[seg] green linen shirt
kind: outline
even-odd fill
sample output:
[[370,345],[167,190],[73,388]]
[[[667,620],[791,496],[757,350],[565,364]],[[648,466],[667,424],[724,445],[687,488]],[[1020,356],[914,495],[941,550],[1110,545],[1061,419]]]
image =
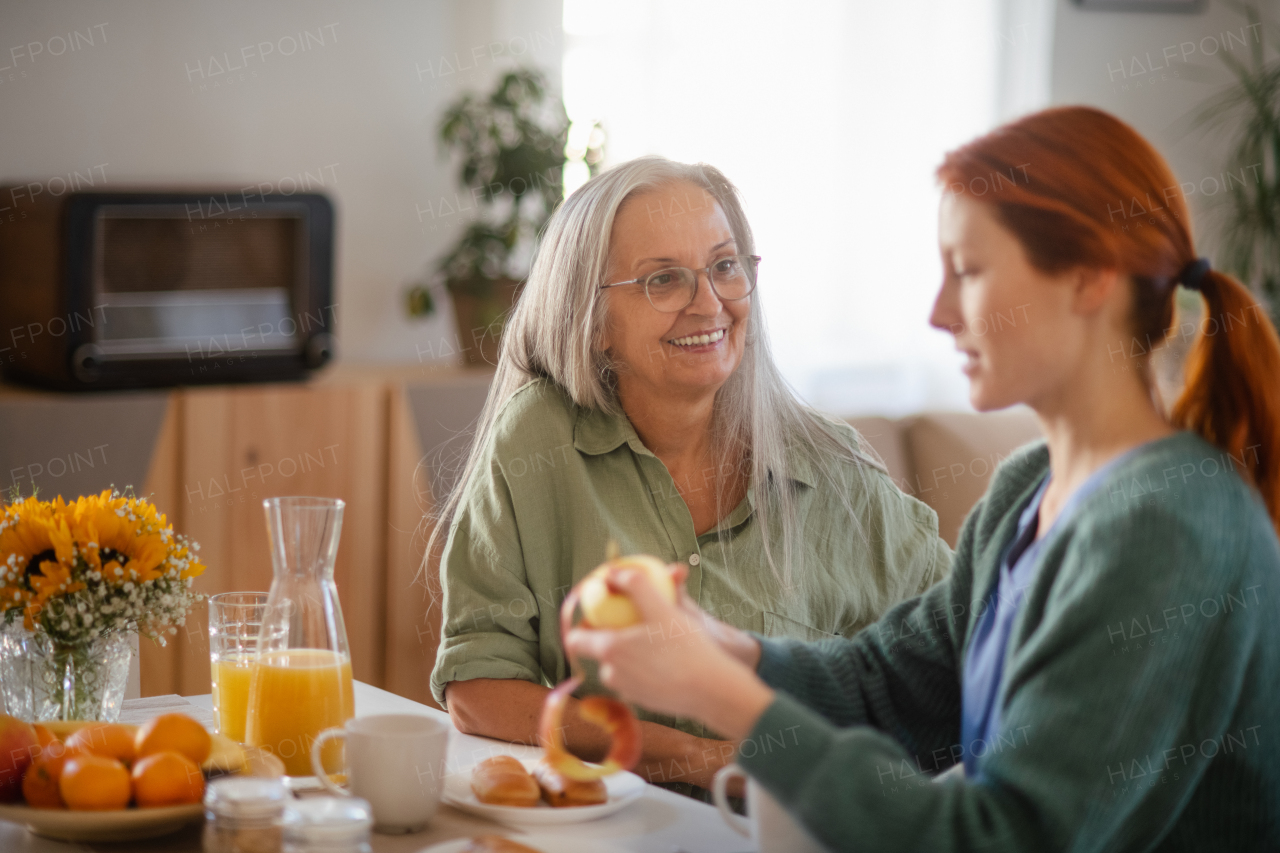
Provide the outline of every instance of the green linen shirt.
[[[809,643],[763,639],[759,675],[780,692],[740,748],[738,761],[833,851],[1280,851],[1280,547],[1265,507],[1234,471],[1228,456],[1187,431],[1154,442],[1123,463],[1049,533],[1011,633],[999,695],[1002,726],[995,743],[960,743],[961,678],[968,643],[1022,509],[1048,470],[1048,451],[1042,442],[1007,459],[964,524],[950,578],[918,598],[900,604],[855,638]],[[977,758],[977,779],[933,777],[934,772],[960,761],[968,749]]]
[[[765,559],[760,525],[755,522],[753,486],[715,530],[696,536],[691,515],[664,464],[643,445],[627,417],[576,406],[559,386],[543,378],[524,385],[501,407],[483,462],[465,489],[442,555],[443,631],[431,683],[434,697],[443,704],[447,683],[478,678],[520,679],[551,686],[568,677],[557,612],[569,589],[603,561],[608,540],[617,539],[624,554],[643,553],[689,564],[688,592],[699,605],[727,623],[767,635],[813,639],[829,636],[851,636],[893,604],[937,584],[949,571],[951,552],[938,534],[936,514],[923,503],[901,492],[886,474],[869,466],[818,461],[798,452],[791,454],[803,548],[794,570],[804,594],[784,589]],[[818,488],[813,465],[833,465],[859,521],[854,525],[834,490]],[[713,736],[698,722],[640,712],[641,717],[699,736]],[[605,692],[587,661],[588,680],[579,695]],[[857,441],[853,429],[841,424],[851,444]],[[776,527],[770,542],[781,542]]]

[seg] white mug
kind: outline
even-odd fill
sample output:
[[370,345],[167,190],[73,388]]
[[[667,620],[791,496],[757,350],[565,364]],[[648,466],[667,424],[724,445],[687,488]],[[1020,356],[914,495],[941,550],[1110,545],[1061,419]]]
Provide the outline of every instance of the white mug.
[[[325,730],[313,742],[311,752],[312,768],[320,782],[335,795],[365,798],[372,807],[375,831],[386,833],[416,832],[425,826],[437,810],[443,787],[449,725],[429,716],[413,714],[390,714],[355,718],[347,721],[344,727]],[[327,739],[345,738],[348,791],[334,784],[325,772],[321,758],[321,747]]]
[[[819,843],[777,803],[762,785],[752,778],[738,764],[730,764],[718,770],[713,779],[712,793],[715,804],[725,822],[738,833],[752,840],[761,853],[825,853],[826,849]],[[744,818],[734,813],[728,802],[726,788],[728,781],[737,775],[747,780],[747,807],[748,817]]]

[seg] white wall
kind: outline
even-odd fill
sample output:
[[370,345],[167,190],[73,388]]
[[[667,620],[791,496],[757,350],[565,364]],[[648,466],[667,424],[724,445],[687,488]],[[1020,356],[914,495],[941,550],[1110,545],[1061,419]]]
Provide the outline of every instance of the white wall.
[[[1201,14],[1086,12],[1069,0],[1057,0],[1053,49],[1051,97],[1054,104],[1089,104],[1104,109],[1127,121],[1150,140],[1168,160],[1180,182],[1197,185],[1189,194],[1199,251],[1212,257],[1212,227],[1207,211],[1222,194],[1224,165],[1230,138],[1191,131],[1191,118],[1205,101],[1233,80],[1218,54],[1229,48],[1232,56],[1245,63],[1250,58],[1242,40],[1253,40],[1258,31],[1246,29],[1246,20],[1222,0],[1210,0]],[[1280,1],[1262,0],[1273,24],[1280,20]]]
[[485,88],[515,53],[549,71],[558,87],[561,44],[561,0],[407,0],[298,2],[117,0],[105,2],[0,3],[0,182],[36,181],[56,192],[71,172],[111,186],[205,182],[238,187],[267,181],[286,190],[302,183],[331,195],[338,213],[336,293],[340,357],[354,361],[431,359],[453,335],[449,307],[427,322],[406,319],[400,295],[461,229],[466,214],[441,215],[441,200],[457,191],[449,164],[438,156],[434,133],[440,110],[462,90]]

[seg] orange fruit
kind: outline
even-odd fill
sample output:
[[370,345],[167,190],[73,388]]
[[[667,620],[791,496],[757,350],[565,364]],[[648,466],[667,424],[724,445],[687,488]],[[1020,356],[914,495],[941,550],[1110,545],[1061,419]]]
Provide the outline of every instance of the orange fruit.
[[164,751],[175,751],[185,756],[197,765],[201,765],[209,756],[211,749],[211,736],[202,724],[190,717],[179,713],[170,713],[154,717],[138,729],[135,742],[136,756],[140,758]]
[[74,754],[67,757],[59,783],[59,790],[66,805],[73,810],[116,810],[126,808],[132,796],[129,773],[124,764],[116,759],[93,754]]
[[33,724],[33,729],[35,730],[39,744],[42,749],[54,741],[61,742],[46,726],[38,724]]
[[65,743],[68,750],[86,752],[94,755],[116,759],[127,765],[133,762],[136,754],[134,736],[130,729],[119,724],[105,723],[93,723],[77,730],[68,736]]
[[22,788],[23,796],[27,805],[36,808],[67,808],[60,791],[60,783],[65,764],[71,756],[63,750],[52,751],[46,748],[27,770],[23,777]]
[[0,802],[12,802],[21,798],[21,788],[23,775],[39,753],[40,747],[36,733],[31,725],[10,715],[0,714]]
[[205,780],[198,765],[179,752],[169,750],[154,753],[139,759],[132,769],[133,788],[136,804],[140,807],[168,806],[201,802],[204,794]]
[[32,727],[36,729],[40,744],[38,758],[50,759],[68,756],[73,753],[84,753],[88,752],[81,746],[74,749],[68,748],[64,742],[46,728],[37,724]]

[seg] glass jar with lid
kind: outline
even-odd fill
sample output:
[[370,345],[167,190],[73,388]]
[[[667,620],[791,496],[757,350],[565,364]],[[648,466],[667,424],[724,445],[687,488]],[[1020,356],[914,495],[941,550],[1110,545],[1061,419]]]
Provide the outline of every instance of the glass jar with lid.
[[364,799],[353,797],[307,797],[290,802],[282,818],[284,853],[371,853],[370,835],[373,822],[370,804]]
[[206,789],[204,800],[206,819],[203,840],[203,853],[280,853],[282,846],[281,820],[286,804],[291,798],[284,781],[278,778],[232,776],[212,781]]

